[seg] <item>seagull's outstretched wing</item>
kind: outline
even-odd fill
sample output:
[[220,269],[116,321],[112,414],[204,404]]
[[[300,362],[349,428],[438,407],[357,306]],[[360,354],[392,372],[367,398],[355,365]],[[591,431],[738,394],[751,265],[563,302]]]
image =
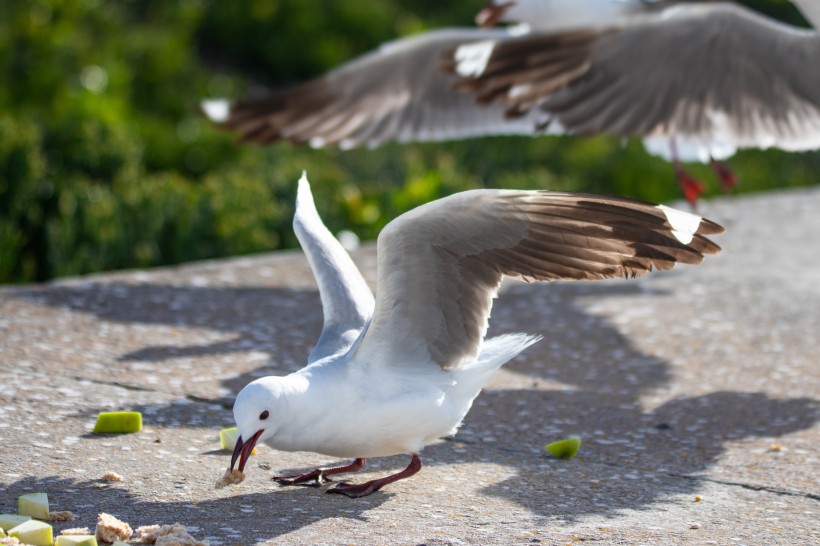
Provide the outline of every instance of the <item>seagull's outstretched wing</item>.
[[534,280],[585,279],[638,276],[653,269],[671,269],[676,262],[700,263],[706,254],[719,252],[719,247],[704,236],[723,232],[721,226],[692,214],[629,199],[593,194],[535,191],[473,190],[432,202],[400,216],[385,227],[378,239],[378,279],[376,309],[369,325],[351,356],[364,365],[409,365],[430,360],[449,370],[474,359],[485,334],[492,301],[504,275]]
[[388,43],[313,80],[275,92],[263,98],[238,103],[231,108],[223,127],[238,132],[242,139],[263,144],[283,140],[296,144],[319,146],[338,145],[342,147],[377,146],[390,141],[435,141],[495,134],[534,134],[538,120],[547,117],[542,112],[532,112],[527,119],[505,120],[503,104],[478,109],[472,96],[455,91],[452,87],[454,78],[438,69],[441,52],[463,43],[508,37],[508,31],[501,29],[438,29],[437,30]]
[[299,182],[293,226],[298,239],[306,255],[318,284],[324,315],[323,329],[319,340],[309,356],[310,363],[345,350],[354,342],[373,313],[374,299],[370,289],[347,252],[324,225],[316,210],[308,181],[304,172]]
[[[586,135],[604,132],[625,136],[676,137],[686,142],[691,154],[728,156],[738,148],[775,146],[789,151],[820,148],[820,33],[788,26],[734,4],[691,3],[668,8],[659,15],[646,17],[632,24],[564,33],[541,33],[497,42],[480,77],[462,83],[484,100],[506,104],[512,116],[538,109],[555,115],[567,132]],[[475,67],[456,67],[465,76]]]

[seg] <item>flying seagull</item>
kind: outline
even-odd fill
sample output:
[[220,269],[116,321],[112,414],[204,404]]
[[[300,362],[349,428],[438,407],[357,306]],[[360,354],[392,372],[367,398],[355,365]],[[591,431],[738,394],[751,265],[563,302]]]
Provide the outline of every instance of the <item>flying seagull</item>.
[[405,142],[439,141],[499,135],[561,134],[560,125],[551,121],[553,116],[534,110],[511,119],[505,115],[506,107],[500,104],[478,107],[473,98],[454,89],[457,78],[439,69],[443,53],[464,45],[508,40],[528,32],[532,28],[557,30],[599,24],[630,15],[644,7],[612,0],[602,0],[606,5],[596,10],[579,10],[565,0],[547,5],[538,0],[520,0],[488,7],[484,24],[515,19],[529,23],[505,28],[442,28],[389,42],[312,80],[273,91],[262,97],[249,98],[233,104],[223,99],[206,100],[201,103],[206,115],[225,129],[235,131],[242,141],[266,144],[281,141],[316,147],[338,146],[344,149],[359,147],[376,147],[392,141]]
[[376,300],[348,254],[324,226],[316,210],[305,174],[298,187],[294,228],[316,278],[324,312],[323,330],[305,368],[284,377],[263,377],[245,386],[236,398],[233,411],[239,434],[228,473],[242,472],[255,443],[264,442],[278,450],[307,451],[354,460],[348,465],[275,478],[281,484],[321,484],[331,475],[358,471],[369,457],[411,454],[410,465],[399,473],[358,484],[342,482],[326,492],[356,497],[368,495],[388,484],[417,473],[421,469],[420,450],[437,439],[454,434],[474,400],[495,370],[541,338],[537,335],[511,334],[485,339],[492,302],[504,275],[538,281],[639,276],[653,269],[671,269],[677,262],[696,264],[721,249],[706,236],[723,232],[723,227],[693,214],[630,199],[594,194],[545,191],[472,190],[431,202],[397,217],[378,236],[378,291]]
[[[793,0],[814,29],[795,28],[733,3],[708,1],[656,2],[645,10],[612,18],[610,24],[574,25],[574,29],[557,32],[554,27],[541,30],[533,23],[533,31],[521,36],[459,46],[452,54],[450,69],[464,78],[458,86],[475,94],[479,102],[506,105],[508,118],[529,117],[534,110],[553,117],[564,132],[581,135],[604,133],[642,137],[647,150],[673,161],[687,200],[695,201],[703,186],[680,167],[680,161],[711,162],[724,187],[735,185],[734,175],[721,161],[742,148],[778,148],[790,151],[820,149],[820,34],[816,29],[820,21],[820,3],[815,0]],[[549,6],[564,4],[582,12],[608,3],[647,4],[641,0],[592,0],[585,2],[523,0],[528,12],[514,2],[497,1],[478,15],[486,23],[536,18],[539,3],[543,14]]]

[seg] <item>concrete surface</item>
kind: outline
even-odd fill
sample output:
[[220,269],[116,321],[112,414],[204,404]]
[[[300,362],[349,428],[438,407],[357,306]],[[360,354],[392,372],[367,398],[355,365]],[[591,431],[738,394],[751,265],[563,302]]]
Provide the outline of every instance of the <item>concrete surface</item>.
[[[277,487],[269,475],[336,462],[315,454],[275,452],[263,445],[249,464],[243,485],[216,491],[213,486],[228,464],[229,454],[219,451],[217,429],[231,425],[230,397],[252,378],[301,368],[321,325],[321,310],[313,279],[300,252],[288,252],[154,270],[116,273],[0,290],[0,512],[15,512],[17,495],[46,490],[55,510],[72,510],[78,519],[55,528],[94,524],[99,511],[111,512],[134,526],[178,522],[212,544],[569,544],[588,541],[604,544],[820,544],[819,427],[816,400],[820,391],[820,188],[721,199],[703,204],[702,213],[725,225],[728,233],[717,238],[725,251],[698,267],[684,267],[632,281],[507,285],[494,310],[491,330],[542,333],[546,339],[504,368],[477,401],[458,435],[422,451],[423,472],[362,500],[326,495],[319,488]],[[147,425],[142,433],[118,436],[90,434],[97,412],[122,409],[141,410]],[[584,440],[579,457],[563,462],[545,456],[542,445],[574,433]],[[405,467],[407,457],[374,459],[356,480],[369,479]],[[355,258],[373,280],[374,249],[365,247]],[[123,482],[106,485],[100,478],[109,469],[124,475]]]

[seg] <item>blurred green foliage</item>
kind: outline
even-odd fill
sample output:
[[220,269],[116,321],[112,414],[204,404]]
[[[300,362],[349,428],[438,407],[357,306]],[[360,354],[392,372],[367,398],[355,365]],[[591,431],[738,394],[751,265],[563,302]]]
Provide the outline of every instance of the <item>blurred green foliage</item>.
[[[390,145],[378,150],[310,150],[281,145],[264,148],[236,144],[234,137],[214,129],[198,112],[199,100],[208,97],[241,97],[251,85],[280,86],[309,78],[393,38],[439,26],[468,25],[485,0],[445,2],[438,0],[346,0],[342,3],[323,0],[14,0],[0,5],[0,282],[28,282],[110,269],[151,266],[293,246],[296,242],[290,227],[296,179],[307,168],[322,215],[332,230],[348,228],[371,240],[386,222],[409,208],[456,191],[479,187],[551,188],[606,192],[660,201],[679,197],[669,164],[645,154],[638,142],[623,143],[611,138],[496,138],[438,144]],[[819,153],[789,154],[772,151],[740,153],[732,162],[742,182],[741,192],[817,183]],[[801,17],[788,2],[745,2],[787,20],[800,23]],[[693,166],[694,174],[710,180],[708,168]]]

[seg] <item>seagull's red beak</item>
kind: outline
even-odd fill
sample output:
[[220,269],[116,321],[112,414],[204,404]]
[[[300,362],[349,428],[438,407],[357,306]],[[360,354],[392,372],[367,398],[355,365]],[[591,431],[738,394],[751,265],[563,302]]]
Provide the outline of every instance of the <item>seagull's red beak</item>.
[[257,442],[264,430],[260,429],[245,443],[240,435],[238,438],[232,455],[230,470],[233,471],[233,470],[238,458],[239,462],[238,471],[243,471],[247,461]]
[[490,3],[483,8],[476,16],[475,21],[477,25],[483,28],[492,27],[496,25],[510,8],[515,5],[515,1],[510,1],[499,4]]

